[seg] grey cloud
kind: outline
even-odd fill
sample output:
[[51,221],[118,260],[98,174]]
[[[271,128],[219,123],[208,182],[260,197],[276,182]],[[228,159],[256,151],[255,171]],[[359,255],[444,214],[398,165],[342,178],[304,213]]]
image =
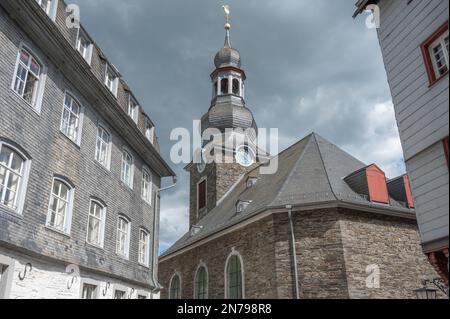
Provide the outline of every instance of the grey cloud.
[[[402,157],[395,121],[385,104],[391,100],[375,30],[365,28],[363,16],[354,21],[351,17],[356,0],[335,1],[323,0],[310,1],[304,0],[229,0],[232,10],[232,43],[241,53],[244,67],[248,77],[246,85],[246,100],[260,127],[278,127],[280,132],[280,145],[286,147],[313,130],[367,162],[379,162],[392,175],[403,172]],[[127,0],[73,0],[80,5],[82,22],[110,59],[119,69],[148,113],[156,123],[164,157],[169,160],[170,147],[174,144],[169,140],[170,132],[175,127],[192,128],[192,119],[199,119],[208,109],[211,96],[211,86],[209,75],[213,70],[213,57],[224,41],[222,0]],[[181,165],[174,167],[180,178],[178,189],[162,197],[162,242],[167,246],[187,229],[188,197],[188,176]],[[376,121],[379,110],[384,121]],[[376,106],[381,104],[386,106],[380,111]],[[392,152],[385,152],[386,147],[393,147]],[[381,141],[390,141],[388,146]]]

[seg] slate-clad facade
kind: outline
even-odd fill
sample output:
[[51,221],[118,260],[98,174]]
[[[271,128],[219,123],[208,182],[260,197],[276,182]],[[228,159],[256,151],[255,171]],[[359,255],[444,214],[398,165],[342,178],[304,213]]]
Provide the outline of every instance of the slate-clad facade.
[[449,210],[449,160],[448,156],[449,116],[449,33],[448,29],[449,9],[449,2],[445,0],[432,0],[414,1],[400,0],[396,1],[380,0],[375,1],[361,0],[356,3],[358,9],[355,16],[363,11],[367,5],[376,5],[379,24],[377,31],[393,102],[407,170],[415,205],[423,250],[448,286]]
[[[160,155],[154,125],[117,71],[83,29],[69,28],[66,24],[66,5],[63,1],[53,0],[45,7],[36,1],[17,1],[1,0],[0,5],[0,194],[0,298],[150,298],[159,288],[155,272],[159,205],[157,193],[163,177],[175,175]],[[116,76],[109,90],[104,78],[109,66]],[[18,70],[30,66],[24,86],[18,84],[17,75],[23,76]],[[80,29],[89,41],[86,51],[79,49]],[[124,153],[131,155],[130,166],[124,164]],[[23,163],[21,169],[13,166],[17,158]],[[118,230],[121,220],[125,221],[124,233]],[[135,101],[133,112],[129,111],[131,98]],[[34,72],[38,78],[33,87],[27,85],[34,80]]]
[[[160,256],[161,297],[176,299],[225,298],[229,299],[290,298],[415,298],[415,289],[421,288],[421,278],[437,275],[421,252],[419,236],[414,211],[407,203],[395,200],[389,192],[384,172],[376,166],[363,163],[317,134],[312,133],[277,155],[278,168],[274,174],[262,174],[268,159],[256,157],[251,161],[241,161],[237,149],[233,153],[235,160],[231,163],[211,163],[204,166],[191,164],[186,167],[191,179],[190,202],[190,230]],[[220,74],[223,67],[241,68],[238,51],[230,47],[228,23],[225,47],[216,56],[214,74]],[[225,121],[232,128],[238,123],[247,123],[243,130],[255,121],[235,120],[227,110],[242,108],[234,114],[250,114],[244,102],[223,110],[221,121],[216,121],[221,132]],[[233,92],[217,90],[219,97],[213,97],[213,105],[202,119],[214,117],[215,100],[233,100]],[[205,197],[209,201],[199,215],[198,201]],[[207,184],[206,192],[197,186],[205,180]],[[198,293],[200,287],[206,287],[206,295]],[[214,122],[208,121],[206,127],[214,127]],[[198,273],[207,273],[206,279]],[[232,79],[228,77],[228,86]]]

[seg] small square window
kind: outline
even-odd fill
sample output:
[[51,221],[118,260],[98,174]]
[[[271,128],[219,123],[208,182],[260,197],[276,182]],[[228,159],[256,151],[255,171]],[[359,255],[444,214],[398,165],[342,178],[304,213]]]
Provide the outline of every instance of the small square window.
[[114,299],[126,299],[126,292],[121,290],[115,290],[114,297]]
[[97,286],[96,285],[88,284],[83,284],[82,295],[82,299],[96,299]]
[[446,75],[448,74],[450,66],[449,65],[449,39],[448,22],[443,25],[426,40],[421,46],[422,53],[424,58],[426,70],[429,78],[430,86],[437,82]]

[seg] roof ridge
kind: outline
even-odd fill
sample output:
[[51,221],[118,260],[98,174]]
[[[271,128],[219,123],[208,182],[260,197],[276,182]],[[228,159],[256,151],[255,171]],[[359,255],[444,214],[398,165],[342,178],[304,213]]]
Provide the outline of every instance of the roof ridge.
[[314,133],[312,135],[316,143],[318,150],[320,159],[322,163],[325,173],[326,177],[332,193],[335,198],[335,200],[338,200],[338,197],[337,197],[330,179],[329,176],[325,162],[323,158],[322,151],[320,147],[319,143],[316,137],[316,135],[318,134]]
[[[293,166],[294,167],[296,167],[303,158],[303,157],[311,143],[311,137],[313,136],[313,132],[307,136],[291,146],[279,154],[279,155],[288,150],[299,144],[299,143],[303,141],[307,138],[309,138],[308,142],[307,143],[303,149],[300,155],[297,160]],[[267,206],[272,206],[274,202],[279,196],[292,175],[292,168],[289,173],[285,179],[283,183],[272,200]]]

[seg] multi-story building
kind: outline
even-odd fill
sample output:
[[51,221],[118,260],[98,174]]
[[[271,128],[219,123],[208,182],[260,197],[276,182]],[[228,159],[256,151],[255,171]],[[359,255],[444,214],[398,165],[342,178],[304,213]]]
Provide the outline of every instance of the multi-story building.
[[377,5],[373,8],[377,20],[379,41],[381,48],[393,102],[407,169],[416,206],[417,221],[420,230],[423,250],[448,287],[449,207],[449,140],[449,32],[448,28],[449,8],[449,0],[423,0],[419,1],[405,0],[378,0],[359,0],[356,5],[355,17],[366,9],[368,5]]
[[270,175],[261,171],[267,160],[251,149],[252,132],[258,133],[256,122],[246,103],[244,92],[245,73],[241,66],[241,55],[231,45],[228,22],[225,44],[214,57],[215,69],[211,75],[213,97],[209,108],[202,118],[202,132],[211,129],[224,135],[222,141],[227,137],[227,129],[251,130],[247,144],[235,145],[235,149],[214,149],[215,154],[229,153],[231,161],[190,163],[186,168],[190,175],[190,230],[160,256],[160,277],[163,288],[161,298],[213,299],[218,298],[415,298],[415,289],[421,287],[421,277],[437,275],[420,250],[420,239],[414,212],[414,205],[405,176],[387,182],[384,172],[374,164],[368,166],[315,133],[310,134],[276,156],[279,168]]
[[162,178],[176,175],[160,155],[153,122],[144,112],[138,101],[117,70],[82,27],[73,27],[63,0],[0,0],[0,298],[150,298],[159,287],[156,273],[159,218],[158,196]]

